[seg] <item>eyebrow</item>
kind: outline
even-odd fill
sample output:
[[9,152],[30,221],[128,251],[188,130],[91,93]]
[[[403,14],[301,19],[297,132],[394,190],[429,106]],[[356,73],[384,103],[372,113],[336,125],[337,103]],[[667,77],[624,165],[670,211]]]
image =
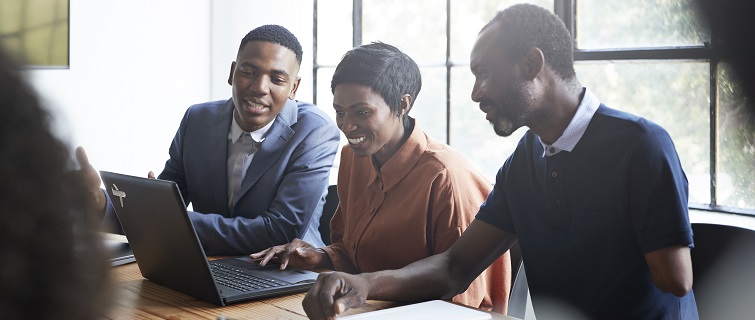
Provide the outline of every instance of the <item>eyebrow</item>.
[[[282,75],[288,78],[290,75],[284,70],[276,69],[271,70],[271,74]],[[240,66],[244,67],[248,67],[254,69],[254,70],[258,70],[262,69],[260,68],[256,65],[245,61],[240,64]]]
[[[356,103],[351,105],[346,107],[346,108],[351,109],[362,106],[367,107],[374,107],[374,106],[366,102],[358,102]],[[334,102],[332,107],[345,108],[339,105]]]

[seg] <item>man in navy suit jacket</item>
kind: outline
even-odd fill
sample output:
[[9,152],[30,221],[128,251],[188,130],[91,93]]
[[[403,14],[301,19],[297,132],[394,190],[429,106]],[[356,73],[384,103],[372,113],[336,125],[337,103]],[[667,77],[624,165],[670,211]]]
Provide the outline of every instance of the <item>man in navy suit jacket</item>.
[[[177,182],[185,203],[192,203],[194,211],[189,214],[207,254],[248,254],[301,237],[322,244],[318,228],[328,184],[328,178],[339,143],[339,132],[332,120],[314,105],[293,100],[300,81],[298,73],[302,57],[301,47],[296,37],[283,27],[267,25],[252,30],[242,39],[236,61],[232,62],[228,82],[232,87],[232,98],[226,101],[215,101],[191,106],[186,112],[169,150],[170,157],[158,178]],[[110,230],[121,231],[111,203],[98,189],[94,201],[105,211],[105,222]],[[81,147],[77,153],[84,177],[99,189],[99,180]]]

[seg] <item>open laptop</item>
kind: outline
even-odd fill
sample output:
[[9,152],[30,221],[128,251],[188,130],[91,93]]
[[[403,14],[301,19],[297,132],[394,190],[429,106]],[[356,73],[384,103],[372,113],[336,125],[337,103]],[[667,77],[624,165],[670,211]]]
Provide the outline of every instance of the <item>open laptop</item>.
[[112,267],[113,266],[117,266],[129,263],[135,262],[134,256],[126,237],[122,235],[107,233],[101,233],[103,244]]
[[237,257],[208,261],[189,217],[177,185],[171,181],[144,178],[103,171],[99,171],[106,190],[125,233],[137,263],[144,277],[158,284],[202,300],[221,305],[309,290],[317,277],[317,273],[304,270],[279,270],[279,266],[271,265],[261,267],[252,262],[248,257]]

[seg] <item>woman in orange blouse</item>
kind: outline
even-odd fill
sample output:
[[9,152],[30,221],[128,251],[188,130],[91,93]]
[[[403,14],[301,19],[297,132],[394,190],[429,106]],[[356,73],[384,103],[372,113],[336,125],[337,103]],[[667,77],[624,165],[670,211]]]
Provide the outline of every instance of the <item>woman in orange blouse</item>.
[[[336,68],[331,85],[337,124],[349,141],[342,151],[338,180],[339,205],[331,222],[332,245],[317,249],[297,238],[289,244],[273,247],[250,256],[264,265],[271,259],[279,260],[282,269],[289,265],[301,268],[324,268],[354,273],[396,269],[446,250],[457,240],[470,223],[491,189],[491,184],[484,178],[455,150],[430,138],[408,114],[421,88],[421,73],[415,62],[395,47],[382,43],[373,43],[350,50]],[[453,297],[453,302],[505,313],[510,285],[510,260],[507,252],[476,279],[465,292]]]

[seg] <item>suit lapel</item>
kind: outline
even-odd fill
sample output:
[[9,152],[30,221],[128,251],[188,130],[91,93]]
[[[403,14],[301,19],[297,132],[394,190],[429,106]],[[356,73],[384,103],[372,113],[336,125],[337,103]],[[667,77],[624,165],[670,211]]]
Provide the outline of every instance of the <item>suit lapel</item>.
[[260,178],[273,164],[277,162],[282,154],[287,148],[295,132],[291,127],[296,123],[297,119],[298,107],[296,101],[292,100],[288,100],[282,111],[278,115],[257,152],[256,152],[241,186],[239,202]]
[[207,160],[207,170],[210,172],[209,177],[218,177],[206,180],[209,185],[203,190],[212,190],[212,198],[218,213],[222,215],[227,215],[228,209],[228,176],[227,169],[228,147],[228,134],[234,107],[231,99],[230,99],[220,107],[216,117],[208,122],[207,139],[205,140],[208,144],[204,150],[207,150],[207,154],[203,155]]

